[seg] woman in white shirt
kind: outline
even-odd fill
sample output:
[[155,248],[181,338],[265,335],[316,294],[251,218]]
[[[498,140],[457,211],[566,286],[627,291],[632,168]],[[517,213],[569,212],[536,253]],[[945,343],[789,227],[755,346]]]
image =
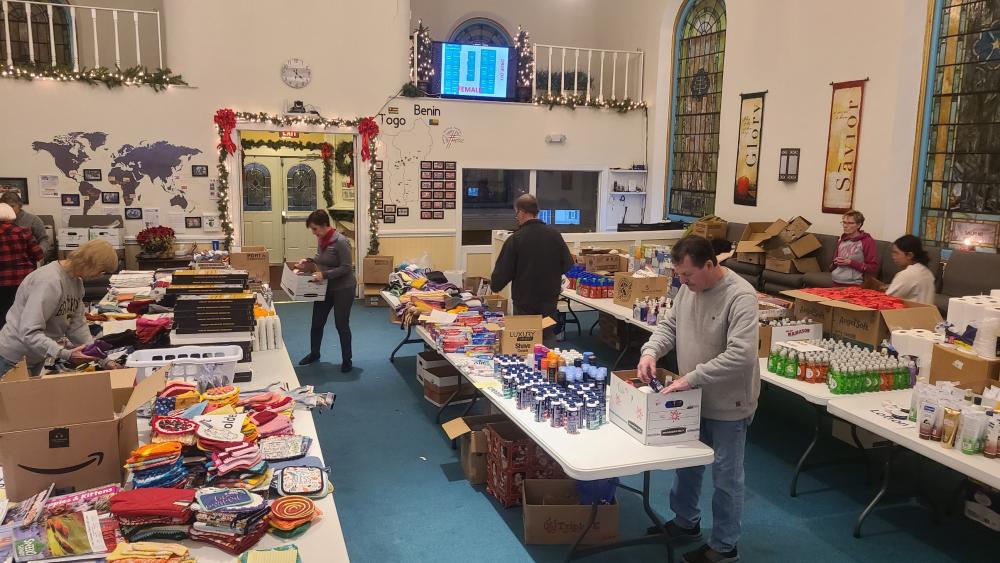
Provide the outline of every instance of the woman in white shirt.
[[929,257],[927,253],[923,248],[920,239],[912,235],[904,235],[895,241],[891,250],[891,258],[898,267],[902,268],[894,277],[885,293],[904,299],[930,305],[934,305],[935,287],[935,276],[928,267]]

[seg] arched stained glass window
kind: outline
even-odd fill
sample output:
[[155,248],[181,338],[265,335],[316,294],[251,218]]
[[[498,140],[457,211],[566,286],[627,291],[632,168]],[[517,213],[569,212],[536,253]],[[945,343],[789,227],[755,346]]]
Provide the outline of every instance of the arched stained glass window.
[[935,0],[923,112],[920,153],[912,229],[926,244],[936,246],[966,245],[996,251],[1000,242],[1000,0]]
[[[9,49],[11,59],[14,64],[25,65],[31,64],[31,52],[29,48],[29,34],[26,4],[12,1],[0,6],[0,23],[4,21],[3,14],[4,7],[8,8],[7,21],[8,29],[6,34],[0,29],[0,61],[6,62]],[[48,6],[41,4],[31,4],[31,29],[30,37],[33,50],[34,62],[44,64],[51,64],[53,50],[50,44]],[[70,16],[68,8],[55,4],[65,4],[65,0],[49,0],[52,5],[52,27],[55,57],[57,65],[67,66],[72,64],[72,54],[70,42]],[[10,46],[6,43],[9,34]]]
[[673,71],[673,100],[667,182],[667,195],[668,214],[674,216],[697,217],[714,212],[718,168],[719,132],[726,25],[726,14],[724,0],[688,0],[682,9],[675,35],[675,57]]
[[287,174],[287,211],[314,211],[317,207],[317,177],[315,171],[307,164],[302,163],[291,167]]
[[244,211],[271,211],[272,207],[271,196],[271,176],[267,167],[259,163],[248,163],[244,165],[243,177]]
[[513,43],[511,37],[501,25],[489,19],[483,18],[472,18],[461,23],[450,36],[449,42],[455,43],[472,44],[501,47],[510,47]]

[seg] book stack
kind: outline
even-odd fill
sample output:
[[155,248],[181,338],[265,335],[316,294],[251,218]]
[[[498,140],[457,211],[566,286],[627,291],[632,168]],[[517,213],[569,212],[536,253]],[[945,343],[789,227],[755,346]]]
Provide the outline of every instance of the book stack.
[[232,285],[240,285],[244,288],[247,287],[249,276],[247,270],[223,269],[199,269],[176,270],[172,276],[172,283],[177,284],[208,284],[217,285],[221,284]]
[[205,487],[196,491],[195,522],[189,531],[192,539],[210,544],[236,555],[256,545],[267,529],[266,517],[270,512],[269,504],[261,496],[244,490],[212,487]]
[[253,293],[221,293],[217,294],[191,294],[178,296],[174,308],[174,327],[178,335],[214,333],[251,332],[255,324],[253,308],[256,299]]
[[118,520],[121,526],[121,532],[128,541],[135,542],[151,539],[173,539],[180,540],[188,538],[189,525],[194,515],[190,505],[194,501],[195,493],[193,489],[146,488],[123,491],[110,498],[110,511]]

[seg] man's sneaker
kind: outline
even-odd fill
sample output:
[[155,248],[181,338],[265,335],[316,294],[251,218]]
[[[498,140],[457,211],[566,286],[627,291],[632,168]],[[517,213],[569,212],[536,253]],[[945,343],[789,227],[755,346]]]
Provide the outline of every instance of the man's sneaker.
[[722,553],[710,548],[707,544],[703,544],[701,547],[694,551],[684,554],[683,561],[687,563],[734,563],[740,560],[736,548],[728,552]]
[[[667,535],[670,540],[674,540],[679,538],[692,539],[701,537],[700,523],[689,529],[681,527],[671,520],[664,525]],[[647,535],[654,535],[661,534],[660,528],[651,525],[647,530]]]

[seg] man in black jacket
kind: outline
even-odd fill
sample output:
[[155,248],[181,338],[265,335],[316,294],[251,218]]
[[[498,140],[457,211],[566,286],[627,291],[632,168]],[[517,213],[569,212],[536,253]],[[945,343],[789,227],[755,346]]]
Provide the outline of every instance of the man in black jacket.
[[492,291],[499,292],[511,282],[514,314],[537,314],[558,320],[557,302],[561,291],[561,277],[572,267],[573,259],[561,234],[538,219],[538,202],[534,196],[525,193],[515,201],[515,212],[519,227],[505,242],[495,264],[490,283]]

